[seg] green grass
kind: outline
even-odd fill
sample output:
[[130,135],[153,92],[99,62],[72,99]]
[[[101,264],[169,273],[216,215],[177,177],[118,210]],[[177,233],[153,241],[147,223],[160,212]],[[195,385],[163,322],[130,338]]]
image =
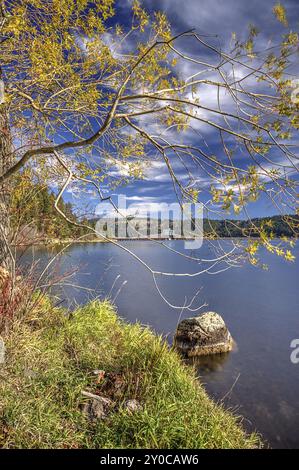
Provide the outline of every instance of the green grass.
[[[9,448],[180,448],[251,448],[261,445],[257,436],[245,434],[238,419],[209,398],[190,367],[184,366],[176,354],[158,337],[138,324],[130,325],[122,321],[108,302],[94,302],[76,311],[69,320],[65,316],[63,310],[53,308],[47,300],[40,311],[25,322],[15,323],[13,329],[6,338],[7,358],[5,365],[0,367],[0,447]],[[106,420],[94,423],[89,422],[80,409],[85,400],[82,390],[110,397],[116,402],[116,407]],[[125,399],[136,398],[142,403],[143,409],[133,414],[128,413],[123,406]],[[105,380],[99,381],[93,372],[96,368],[106,370],[106,377],[113,377],[120,382],[119,388]]]

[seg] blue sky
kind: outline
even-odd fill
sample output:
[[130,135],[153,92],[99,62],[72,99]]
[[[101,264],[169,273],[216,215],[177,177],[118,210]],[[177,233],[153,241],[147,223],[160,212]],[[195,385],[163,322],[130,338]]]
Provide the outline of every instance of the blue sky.
[[[224,48],[229,46],[233,32],[243,40],[247,34],[249,24],[256,26],[260,32],[257,43],[261,50],[271,43],[279,41],[281,34],[287,32],[273,16],[272,9],[276,1],[269,0],[156,0],[144,0],[143,4],[149,11],[156,10],[165,11],[175,32],[178,33],[193,28],[201,34],[210,36],[209,40],[215,44]],[[115,199],[118,194],[125,194],[128,198],[128,202],[138,208],[145,204],[157,207],[161,203],[169,203],[175,201],[175,196],[171,180],[166,167],[160,161],[155,161],[151,166],[145,170],[145,178],[141,181],[135,181],[113,192]],[[197,145],[208,145],[209,151],[218,156],[224,152],[212,131],[211,132],[199,131],[180,136],[180,142],[189,139]],[[99,201],[91,192],[82,193],[72,190],[66,194],[65,199],[81,207],[85,205],[92,211]],[[261,197],[257,203],[250,204],[248,209],[251,217],[270,215],[278,212],[266,197]],[[288,0],[283,2],[286,8],[290,27],[298,31],[299,15],[299,2],[295,0]],[[116,5],[117,16],[112,21],[125,24],[129,17],[128,13],[132,0],[117,0]],[[196,169],[191,165],[188,169],[195,174],[201,193],[200,197],[203,203],[209,199],[207,191],[210,181],[200,173],[196,174]],[[187,178],[186,171],[179,163],[174,161],[173,165],[177,175],[182,179]],[[247,162],[245,154],[240,154],[235,161],[242,167],[246,167]],[[208,105],[216,99],[214,95],[207,94],[202,98]],[[113,171],[117,175],[126,173],[126,168],[122,166],[115,167]],[[288,71],[296,79],[296,64]],[[198,50],[189,49],[188,53],[197,56]],[[272,154],[273,159],[279,159],[278,155]],[[224,105],[226,107],[226,99],[223,95]],[[149,121],[148,126],[153,125]],[[286,213],[290,211],[286,207]]]

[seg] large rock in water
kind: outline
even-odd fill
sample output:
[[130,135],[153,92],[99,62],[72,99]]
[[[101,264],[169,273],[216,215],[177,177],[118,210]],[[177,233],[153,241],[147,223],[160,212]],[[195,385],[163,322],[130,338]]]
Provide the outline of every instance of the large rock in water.
[[223,353],[231,351],[233,347],[233,340],[230,333],[227,328],[224,321],[220,315],[214,312],[205,312],[199,316],[182,320],[178,325],[174,339],[174,345],[177,350],[186,357],[190,357]]

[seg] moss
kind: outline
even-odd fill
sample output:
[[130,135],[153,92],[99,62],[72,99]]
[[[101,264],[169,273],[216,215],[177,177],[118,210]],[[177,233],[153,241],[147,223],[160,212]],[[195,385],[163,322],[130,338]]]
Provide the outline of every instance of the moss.
[[[245,434],[238,419],[209,398],[195,377],[194,371],[188,366],[183,365],[175,352],[170,350],[163,340],[139,324],[130,325],[122,321],[108,302],[94,302],[76,311],[68,319],[62,309],[54,309],[47,303],[26,323],[17,323],[6,338],[7,362],[0,370],[0,446],[7,448],[197,448],[250,448],[261,445],[257,436]],[[82,394],[82,389],[109,397],[117,404],[106,420],[91,424],[80,410],[86,399]],[[137,398],[142,404],[142,410],[131,415],[123,406],[125,399]],[[92,372],[96,369],[106,370],[106,376],[100,379]]]

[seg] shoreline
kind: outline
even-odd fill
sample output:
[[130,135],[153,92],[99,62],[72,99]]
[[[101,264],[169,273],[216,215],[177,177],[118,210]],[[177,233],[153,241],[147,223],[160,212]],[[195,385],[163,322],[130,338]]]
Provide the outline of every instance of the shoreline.
[[94,301],[77,308],[69,318],[65,309],[54,307],[48,297],[43,297],[35,309],[35,322],[17,321],[5,336],[6,360],[1,369],[2,378],[0,385],[3,411],[6,417],[6,431],[2,438],[2,446],[12,448],[78,448],[168,449],[241,448],[255,449],[264,447],[262,437],[246,430],[238,416],[212,399],[197,378],[193,368],[185,364],[179,355],[148,327],[123,321],[109,301]]
[[[45,246],[43,247],[59,245],[76,244],[84,244],[109,243],[127,241],[194,241],[197,239],[191,238],[171,238],[153,237],[151,238],[125,238],[101,239],[84,240],[76,239],[52,239],[40,241],[16,244],[12,245],[16,248],[36,246]],[[211,238],[203,237],[203,241],[210,240],[208,241],[225,240],[247,240],[252,239],[256,240],[261,238],[259,237],[223,237]],[[273,240],[282,240],[283,242],[284,237],[280,237],[276,236]],[[291,237],[288,239],[296,241],[298,237]]]

